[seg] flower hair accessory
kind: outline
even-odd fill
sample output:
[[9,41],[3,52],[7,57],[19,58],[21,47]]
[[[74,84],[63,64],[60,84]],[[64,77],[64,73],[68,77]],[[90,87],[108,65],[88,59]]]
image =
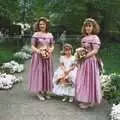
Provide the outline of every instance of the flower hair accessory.
[[51,21],[45,17],[40,17],[40,20],[44,20],[49,23]]
[[89,22],[95,22],[95,20],[91,18],[87,18],[86,20],[85,18],[84,24],[88,23]]

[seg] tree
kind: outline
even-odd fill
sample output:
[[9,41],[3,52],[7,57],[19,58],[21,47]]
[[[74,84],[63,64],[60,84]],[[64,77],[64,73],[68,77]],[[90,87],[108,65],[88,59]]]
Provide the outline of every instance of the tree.
[[50,0],[46,6],[47,6],[46,8],[49,14],[49,15],[56,25],[57,24],[61,24],[65,25],[67,24],[71,25],[72,28],[76,31],[80,31],[80,29],[85,18],[90,17],[96,19],[100,25],[102,30],[101,32],[103,37],[108,36],[119,36],[120,32],[120,6],[120,1],[118,0],[83,0],[64,0],[66,1],[60,0]]
[[0,16],[5,17],[11,20],[18,20],[19,18],[19,13],[20,9],[18,5],[19,5],[19,1],[17,0],[12,0],[12,2],[9,0],[3,0],[5,1],[1,0],[0,1]]

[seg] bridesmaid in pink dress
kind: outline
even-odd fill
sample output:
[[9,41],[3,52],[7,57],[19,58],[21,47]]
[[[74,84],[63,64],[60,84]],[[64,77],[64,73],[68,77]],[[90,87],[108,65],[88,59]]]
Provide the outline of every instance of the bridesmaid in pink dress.
[[49,22],[47,18],[41,17],[38,22],[37,25],[36,29],[37,31],[33,34],[32,39],[32,52],[33,50],[32,57],[30,73],[29,84],[29,89],[30,93],[34,93],[37,94],[38,98],[43,101],[44,100],[49,97],[47,94],[47,92],[51,92],[52,88],[53,70],[52,51],[53,53],[54,47],[54,43],[53,36],[52,34],[48,32]]
[[88,51],[87,55],[84,57],[84,61],[80,64],[78,69],[76,83],[76,93],[75,97],[76,99],[79,103],[80,108],[85,108],[92,107],[96,104],[100,104],[100,103],[102,99],[101,91],[100,80],[100,74],[97,60],[96,55],[98,53],[100,46],[101,43],[99,37],[97,36],[97,32],[98,34],[100,29],[99,26],[95,20],[90,18],[87,18],[84,22],[82,29],[82,32],[84,35],[83,39],[81,41],[82,47],[86,48]]

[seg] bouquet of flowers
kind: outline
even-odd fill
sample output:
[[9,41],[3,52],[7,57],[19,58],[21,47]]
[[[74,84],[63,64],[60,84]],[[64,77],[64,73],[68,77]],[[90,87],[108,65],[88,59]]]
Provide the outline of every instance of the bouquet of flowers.
[[75,56],[75,60],[80,61],[81,61],[81,59],[85,57],[88,52],[87,49],[86,49],[82,47],[78,48],[77,48],[74,55]]
[[42,49],[42,57],[44,58],[48,58],[49,54],[49,53],[48,49]]
[[41,54],[42,58],[46,59],[49,58],[50,52],[49,48],[45,47],[40,49],[41,53],[40,56]]
[[71,85],[73,84],[71,78],[67,75],[66,75],[62,76],[62,77],[58,79],[57,84],[61,84],[61,86],[65,87],[69,86],[73,86]]

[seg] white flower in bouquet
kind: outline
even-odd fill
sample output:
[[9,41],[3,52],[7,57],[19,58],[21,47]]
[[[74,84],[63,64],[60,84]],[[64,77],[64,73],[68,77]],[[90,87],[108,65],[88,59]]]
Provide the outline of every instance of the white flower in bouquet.
[[113,104],[110,116],[111,116],[111,120],[120,120],[120,103],[117,105]]
[[85,48],[81,47],[79,48],[77,48],[74,55],[76,60],[78,61],[82,61],[80,60],[85,57],[87,53],[87,50]]
[[48,50],[46,49],[42,49],[42,57],[44,58],[48,58],[49,54],[50,54]]

